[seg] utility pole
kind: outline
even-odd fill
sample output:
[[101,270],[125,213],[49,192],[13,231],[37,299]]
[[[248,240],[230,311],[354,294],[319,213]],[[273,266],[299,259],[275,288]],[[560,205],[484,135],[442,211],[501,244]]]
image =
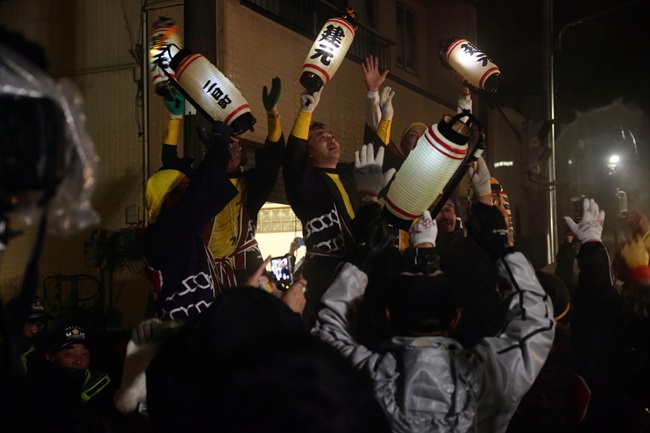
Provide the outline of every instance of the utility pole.
[[548,161],[548,183],[549,187],[548,196],[549,203],[548,208],[547,253],[547,262],[552,263],[555,259],[557,244],[557,205],[556,172],[555,129],[555,94],[554,71],[554,60],[555,42],[553,26],[553,0],[544,0],[542,17],[543,21],[542,25],[543,45],[542,75],[544,83],[543,104],[544,119],[550,122],[550,130],[547,136],[547,144],[551,151],[551,155]]

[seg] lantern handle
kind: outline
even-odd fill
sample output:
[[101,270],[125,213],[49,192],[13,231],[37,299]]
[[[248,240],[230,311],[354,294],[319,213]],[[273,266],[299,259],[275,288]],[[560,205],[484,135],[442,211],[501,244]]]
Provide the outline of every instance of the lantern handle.
[[453,120],[462,117],[468,116],[468,125],[475,123],[477,130],[478,138],[475,142],[471,144],[465,157],[461,164],[444,187],[440,198],[430,213],[433,220],[441,210],[444,205],[451,196],[467,172],[471,163],[477,160],[481,155],[485,149],[484,137],[485,136],[481,126],[477,119],[473,116],[469,110],[463,110],[451,119],[450,126]]

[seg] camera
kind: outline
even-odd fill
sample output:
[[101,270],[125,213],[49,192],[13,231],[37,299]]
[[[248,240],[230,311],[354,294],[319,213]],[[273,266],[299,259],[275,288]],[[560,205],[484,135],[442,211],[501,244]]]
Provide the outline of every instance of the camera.
[[291,261],[288,256],[283,256],[279,257],[273,257],[271,260],[271,270],[276,284],[280,289],[284,291],[288,290],[293,283],[293,273]]
[[[62,127],[65,123],[62,112],[51,99],[0,95],[0,158],[0,187],[5,193],[16,194],[28,191],[39,191],[56,188],[64,174],[63,136]],[[2,205],[8,208],[8,203]]]
[[6,33],[0,29],[0,250],[14,234],[7,228],[9,212],[14,212],[25,221],[31,221],[30,215],[38,208],[48,209],[47,232],[63,236],[72,234],[99,222],[99,216],[88,202],[96,185],[97,160],[92,139],[87,132],[85,126],[86,118],[79,89],[70,79],[64,78],[56,81],[43,70],[45,60],[40,58],[41,47],[26,40],[20,34]]

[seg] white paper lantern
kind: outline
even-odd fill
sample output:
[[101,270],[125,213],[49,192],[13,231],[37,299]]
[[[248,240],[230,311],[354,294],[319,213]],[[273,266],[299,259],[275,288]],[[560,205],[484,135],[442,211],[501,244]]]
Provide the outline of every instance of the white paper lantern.
[[174,77],[174,71],[169,68],[169,64],[174,56],[182,49],[182,45],[177,25],[169,18],[162,17],[153,24],[153,29],[150,35],[149,52],[149,72],[151,82],[157,93],[164,95],[168,86],[169,76]]
[[356,14],[349,8],[342,17],[335,17],[330,19],[323,25],[305,59],[300,80],[301,85],[310,91],[316,92],[333,77],[346,55],[354,39],[356,27]]
[[500,73],[498,66],[493,63],[480,49],[466,39],[449,40],[446,50],[446,59],[450,67],[460,74],[469,84],[478,89],[490,92],[496,92],[498,88]]
[[391,218],[399,228],[408,229],[412,221],[429,208],[461,164],[467,154],[468,144],[458,144],[443,136],[439,129],[438,124],[434,124],[427,129],[408,156],[395,176],[386,197],[386,209],[396,218]]
[[187,49],[183,49],[170,61],[170,66],[175,72],[176,81],[192,100],[197,105],[212,119],[221,121],[231,126],[237,136],[248,129],[253,130],[253,125],[256,121],[252,114],[248,103],[241,93],[229,79],[201,54],[193,53]]

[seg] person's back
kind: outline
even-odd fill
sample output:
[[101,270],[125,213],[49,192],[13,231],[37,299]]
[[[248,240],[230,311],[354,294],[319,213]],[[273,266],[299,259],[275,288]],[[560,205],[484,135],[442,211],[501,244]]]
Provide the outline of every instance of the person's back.
[[356,320],[356,301],[364,292],[369,277],[353,264],[347,262],[321,300],[325,306],[319,313],[314,333],[338,349],[358,368],[368,373],[374,381],[375,396],[391,421],[393,432],[503,432],[522,397],[532,384],[543,365],[552,343],[554,334],[552,306],[546,299],[532,267],[524,256],[508,247],[506,230],[491,230],[505,225],[497,209],[478,203],[473,215],[481,221],[481,229],[474,229],[474,238],[488,251],[505,283],[506,325],[497,337],[481,339],[472,349],[465,349],[455,340],[448,337],[460,318],[456,297],[456,290],[447,274],[439,272],[432,274],[401,274],[394,283],[388,309],[395,336],[389,339],[377,353],[355,343],[351,324]]

